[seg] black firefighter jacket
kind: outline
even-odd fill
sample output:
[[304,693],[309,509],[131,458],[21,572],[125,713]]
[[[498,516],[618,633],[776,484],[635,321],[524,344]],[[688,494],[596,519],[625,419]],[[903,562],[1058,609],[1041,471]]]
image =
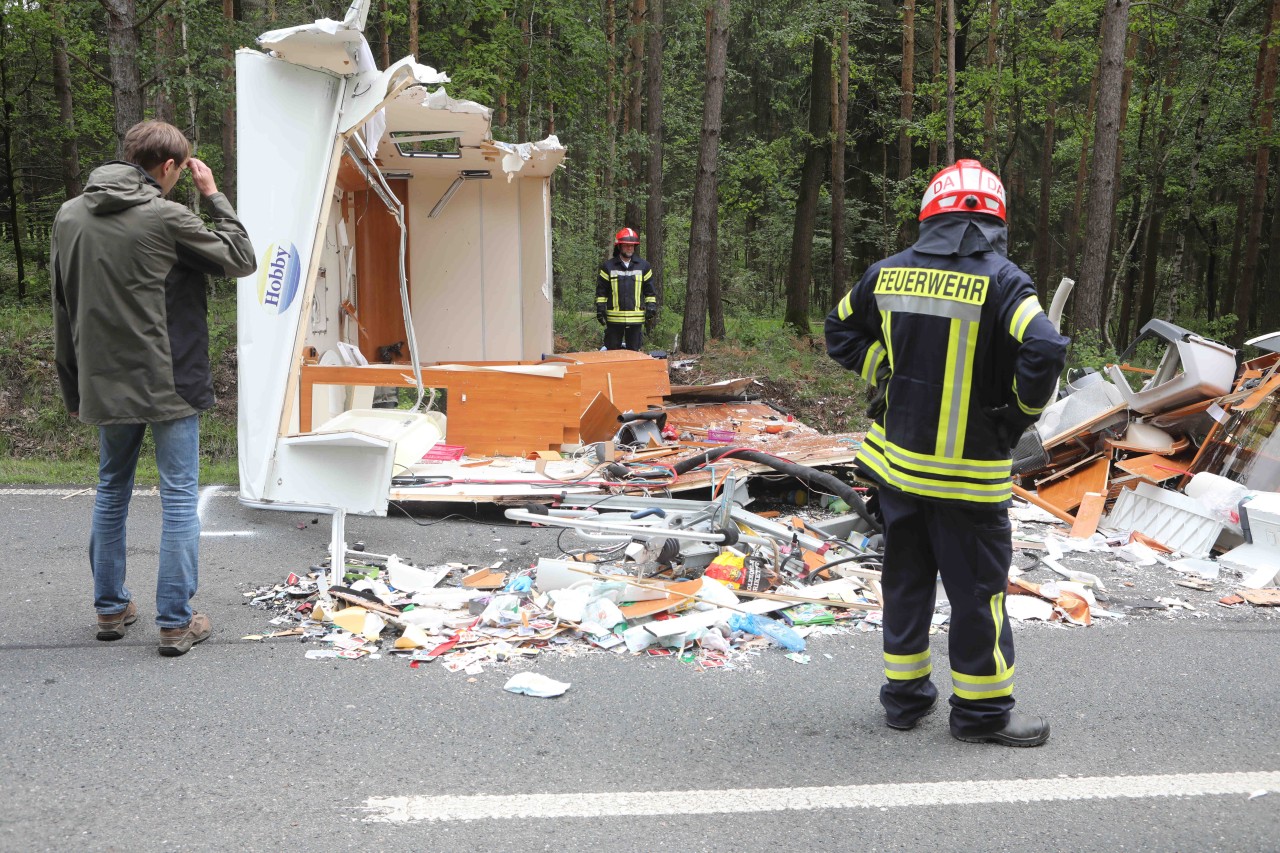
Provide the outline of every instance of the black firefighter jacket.
[[[1043,313],[1030,277],[972,230],[967,233],[988,251],[974,250],[971,238],[949,240],[953,253],[943,255],[927,219],[917,244],[872,266],[827,318],[825,332],[830,357],[875,385],[888,382],[885,413],[874,423],[856,457],[862,468],[878,483],[923,498],[988,507],[1005,506],[1011,497],[1011,451],[1021,431],[1034,422],[1052,397],[1065,360],[1066,341]],[[948,214],[939,225],[961,235],[966,214]]]
[[654,271],[649,263],[638,255],[633,255],[630,265],[625,265],[617,255],[600,264],[596,286],[596,309],[605,308],[605,320],[610,323],[627,324],[639,324],[644,322],[646,309],[657,305]]

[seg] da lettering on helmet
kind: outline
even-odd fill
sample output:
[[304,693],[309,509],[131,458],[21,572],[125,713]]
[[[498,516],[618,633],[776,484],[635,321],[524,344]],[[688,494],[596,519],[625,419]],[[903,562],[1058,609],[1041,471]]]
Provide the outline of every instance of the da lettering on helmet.
[[273,243],[266,249],[259,264],[258,285],[259,301],[269,313],[282,314],[286,312],[296,297],[301,275],[299,255],[295,244]]
[[989,286],[989,277],[944,270],[917,268],[882,268],[878,274],[874,290],[876,296],[909,296],[942,299],[972,305],[982,305],[985,301]]

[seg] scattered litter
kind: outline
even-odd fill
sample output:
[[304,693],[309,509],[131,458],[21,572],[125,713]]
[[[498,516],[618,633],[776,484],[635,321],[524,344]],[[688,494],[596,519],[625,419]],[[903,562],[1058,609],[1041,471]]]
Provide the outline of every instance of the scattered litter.
[[1244,589],[1239,591],[1238,595],[1246,601],[1257,606],[1280,607],[1280,589],[1274,588],[1267,588],[1265,589]]
[[570,683],[560,682],[539,674],[525,671],[518,673],[510,678],[505,684],[503,689],[509,692],[544,698],[550,698],[562,695],[570,688]]

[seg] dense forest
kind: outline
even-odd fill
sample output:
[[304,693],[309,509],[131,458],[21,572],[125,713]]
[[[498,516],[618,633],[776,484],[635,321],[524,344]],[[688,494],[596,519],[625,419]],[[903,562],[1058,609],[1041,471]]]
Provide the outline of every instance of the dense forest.
[[[666,312],[684,318],[680,348],[694,353],[725,331],[725,316],[774,316],[806,335],[867,264],[913,240],[915,214],[928,176],[957,157],[977,157],[1002,177],[1010,197],[1010,255],[1032,274],[1046,301],[1064,275],[1078,281],[1068,316],[1078,344],[1121,349],[1147,319],[1157,316],[1232,342],[1274,328],[1280,294],[1280,189],[1272,160],[1280,0],[902,0],[771,0],[374,0],[366,32],[380,67],[408,54],[450,75],[449,94],[493,106],[496,138],[517,143],[555,133],[570,152],[553,185],[555,289],[561,307],[588,310],[595,272],[615,229],[629,224],[642,234],[641,252],[660,270]],[[90,169],[115,156],[124,130],[142,117],[161,117],[184,128],[225,189],[235,192],[233,53],[266,30],[344,15],[341,4],[275,0],[17,0],[0,6],[0,230],[0,304],[47,298],[47,236],[57,205],[79,192]]]

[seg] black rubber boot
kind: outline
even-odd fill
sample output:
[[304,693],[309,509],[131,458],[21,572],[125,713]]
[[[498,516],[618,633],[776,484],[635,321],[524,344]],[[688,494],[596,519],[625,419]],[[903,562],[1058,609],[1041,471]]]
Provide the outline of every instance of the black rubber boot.
[[972,743],[992,743],[1017,747],[1033,747],[1046,743],[1050,734],[1050,726],[1047,720],[1039,716],[1022,715],[1011,711],[1008,722],[1001,729],[988,733],[973,734],[956,732],[953,728],[952,735],[959,740]]

